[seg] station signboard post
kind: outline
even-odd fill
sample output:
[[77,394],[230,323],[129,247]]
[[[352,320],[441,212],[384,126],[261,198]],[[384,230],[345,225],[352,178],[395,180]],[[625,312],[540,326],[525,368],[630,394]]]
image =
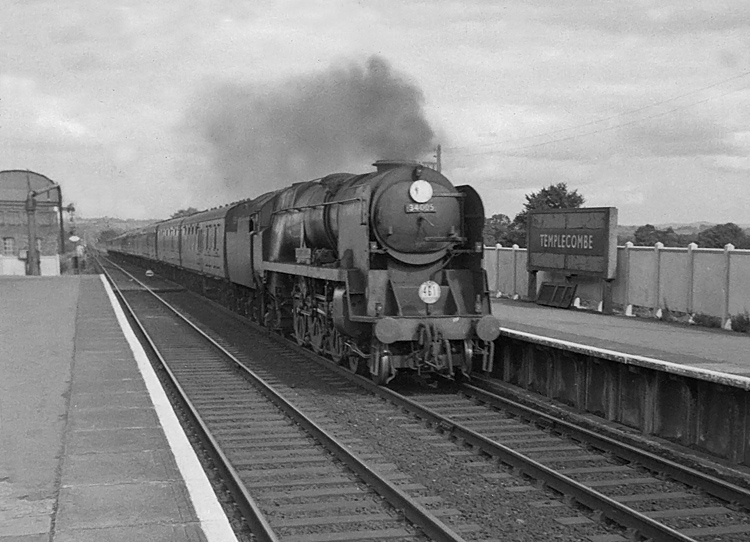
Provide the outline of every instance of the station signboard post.
[[603,312],[611,312],[611,284],[616,275],[617,249],[617,209],[613,207],[599,207],[597,208],[557,209],[534,210],[529,213],[527,232],[527,244],[528,250],[527,269],[529,273],[529,297],[535,300],[537,296],[536,276],[538,271],[547,271],[560,273],[568,277],[583,275],[603,279]]

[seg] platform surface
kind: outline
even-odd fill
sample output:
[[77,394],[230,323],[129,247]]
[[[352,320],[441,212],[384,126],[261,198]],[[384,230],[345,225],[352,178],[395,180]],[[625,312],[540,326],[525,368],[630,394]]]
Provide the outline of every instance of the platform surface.
[[178,467],[180,452],[176,454],[167,434],[158,402],[156,408],[150,390],[120,325],[103,282],[95,275],[55,277],[0,277],[0,542],[177,541],[211,541],[217,539],[200,519],[184,473]]
[[501,328],[544,336],[601,349],[611,350],[634,356],[641,356],[681,365],[744,377],[750,377],[750,334],[669,323],[651,319],[602,314],[597,312],[547,307],[528,302],[505,299],[495,299],[492,303],[493,314],[499,319]]

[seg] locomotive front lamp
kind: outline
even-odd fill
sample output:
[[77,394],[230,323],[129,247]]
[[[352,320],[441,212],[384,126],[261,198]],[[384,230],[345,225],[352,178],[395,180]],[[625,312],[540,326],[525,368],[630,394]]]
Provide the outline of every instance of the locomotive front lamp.
[[378,245],[376,241],[371,241],[370,244],[369,249],[370,247],[370,251],[377,251],[378,247]]
[[433,189],[431,184],[427,181],[419,179],[413,182],[409,188],[409,194],[413,201],[417,203],[425,203],[431,199],[433,195]]
[[414,168],[414,169],[412,173],[412,178],[414,181],[418,180],[421,176],[423,172],[423,168],[420,164]]
[[474,248],[475,252],[480,253],[483,251],[483,242],[479,241],[477,242],[475,242]]

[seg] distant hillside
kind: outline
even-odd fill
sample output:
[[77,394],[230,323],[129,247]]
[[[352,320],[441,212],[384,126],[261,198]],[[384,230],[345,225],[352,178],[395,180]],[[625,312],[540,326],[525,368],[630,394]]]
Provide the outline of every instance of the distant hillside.
[[69,232],[74,233],[83,239],[88,243],[93,243],[97,239],[102,231],[111,230],[118,232],[122,232],[146,226],[158,221],[157,219],[140,220],[132,219],[124,219],[108,217],[94,218],[86,218],[76,217],[73,223],[66,223],[66,228]]

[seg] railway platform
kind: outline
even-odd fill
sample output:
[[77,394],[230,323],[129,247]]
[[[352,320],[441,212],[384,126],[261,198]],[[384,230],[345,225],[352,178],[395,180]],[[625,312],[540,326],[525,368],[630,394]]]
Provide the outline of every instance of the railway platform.
[[135,338],[107,286],[96,274],[58,277],[0,277],[0,542],[138,541],[212,541],[237,540],[142,350],[132,348]]
[[750,334],[663,322],[657,320],[613,315],[604,315],[593,311],[568,310],[543,306],[528,302],[505,299],[494,299],[492,303],[493,314],[498,318],[503,329],[536,335],[577,346],[581,349],[613,351],[636,364],[647,364],[654,368],[661,366],[665,372],[713,372],[728,377],[750,378]]
[[[680,461],[702,461],[706,453],[712,465],[717,459],[733,466],[750,467],[750,442],[746,437],[750,432],[750,338],[747,334],[629,317],[547,307],[513,300],[493,300],[493,312],[501,324],[500,336],[496,343],[493,376],[507,383],[572,407],[574,412],[590,415],[606,424],[592,423],[596,431],[608,430],[610,421],[644,436],[660,438],[680,446],[674,452]],[[611,432],[614,438],[624,438],[620,429]]]

